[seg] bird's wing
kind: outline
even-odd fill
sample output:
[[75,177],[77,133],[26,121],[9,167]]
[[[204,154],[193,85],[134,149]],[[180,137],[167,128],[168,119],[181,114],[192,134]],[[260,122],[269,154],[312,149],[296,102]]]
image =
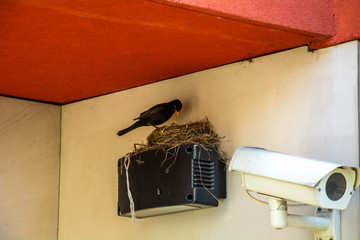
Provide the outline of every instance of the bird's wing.
[[160,104],[156,105],[146,111],[142,112],[139,117],[135,118],[134,120],[138,119],[147,118],[151,116],[153,116],[153,114],[157,114],[156,113],[164,111],[166,109],[166,105],[164,104]]

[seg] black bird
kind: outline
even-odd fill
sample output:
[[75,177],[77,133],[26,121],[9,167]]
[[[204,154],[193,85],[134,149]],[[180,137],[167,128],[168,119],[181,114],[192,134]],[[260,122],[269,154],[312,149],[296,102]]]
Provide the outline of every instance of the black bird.
[[146,126],[151,126],[149,125],[155,126],[164,123],[171,118],[174,113],[178,116],[180,111],[182,107],[182,104],[180,100],[177,99],[167,103],[163,103],[156,105],[144,112],[140,114],[140,116],[132,120],[139,120],[129,127],[118,132],[117,135],[121,136],[139,127]]

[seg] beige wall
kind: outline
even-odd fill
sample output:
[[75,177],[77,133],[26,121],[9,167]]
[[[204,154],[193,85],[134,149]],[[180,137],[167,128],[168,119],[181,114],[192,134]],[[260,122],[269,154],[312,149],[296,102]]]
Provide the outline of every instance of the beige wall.
[[[240,187],[240,174],[228,173],[228,198],[217,208],[138,220],[132,224],[130,219],[116,216],[117,194],[117,159],[129,151],[135,142],[142,142],[151,131],[151,127],[138,129],[122,137],[115,136],[118,130],[129,125],[140,112],[157,103],[179,98],[185,104],[178,123],[198,120],[207,116],[221,135],[227,136],[221,147],[231,156],[237,147],[244,144],[264,147],[272,150],[358,166],[358,111],[357,106],[358,72],[358,41],[309,53],[304,47],[255,59],[252,63],[246,61],[177,78],[101,97],[64,106],[62,112],[61,187],[59,221],[59,240],[84,239],[290,239],[313,239],[310,231],[297,229],[275,230],[270,228],[268,208],[249,199]],[[0,239],[52,240],[57,239],[61,108],[57,106],[9,98],[0,97]],[[360,240],[360,219],[359,196],[357,191],[348,208],[342,214],[342,235],[345,240]],[[314,207],[290,209],[291,213],[312,214]]]
[[38,103],[10,98],[0,97],[0,240],[53,240],[57,239],[58,216],[59,171],[60,149],[60,121],[61,107],[53,105]]
[[[358,55],[358,43],[354,41],[349,43],[309,53],[305,47],[257,58],[252,62],[245,61],[180,77],[157,83],[101,97],[63,106],[61,181],[59,233],[59,240],[86,239],[233,239],[300,239],[312,239],[312,232],[298,229],[274,230],[269,225],[269,212],[267,206],[253,201],[246,196],[240,186],[240,173],[228,173],[227,199],[217,208],[138,220],[134,223],[129,219],[116,216],[117,196],[117,159],[127,153],[135,143],[145,141],[147,135],[152,131],[151,127],[141,128],[121,137],[115,136],[118,130],[128,126],[139,113],[155,104],[177,98],[181,99],[184,104],[178,123],[199,120],[207,116],[220,134],[227,137],[221,147],[231,156],[239,145],[253,145],[287,153],[358,166],[358,111],[357,107]],[[343,240],[360,239],[359,195],[357,192],[347,210],[343,212]],[[289,209],[291,213],[313,214],[314,207]]]

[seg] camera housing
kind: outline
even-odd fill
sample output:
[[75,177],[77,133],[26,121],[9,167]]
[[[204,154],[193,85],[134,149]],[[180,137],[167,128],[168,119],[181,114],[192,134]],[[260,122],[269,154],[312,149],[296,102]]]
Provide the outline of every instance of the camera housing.
[[344,210],[349,203],[353,193],[360,186],[359,172],[360,174],[360,168],[355,167],[343,166],[341,164],[321,161],[270,151],[262,148],[242,146],[237,149],[232,158],[230,163],[229,170],[242,172],[242,185],[246,190],[258,193],[269,197],[298,202],[316,206],[323,208]]

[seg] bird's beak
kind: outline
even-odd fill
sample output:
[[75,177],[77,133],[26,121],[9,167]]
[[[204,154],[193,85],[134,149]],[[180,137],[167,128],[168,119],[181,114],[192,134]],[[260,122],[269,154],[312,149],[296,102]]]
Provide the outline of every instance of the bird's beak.
[[179,111],[176,111],[176,116],[179,117]]

